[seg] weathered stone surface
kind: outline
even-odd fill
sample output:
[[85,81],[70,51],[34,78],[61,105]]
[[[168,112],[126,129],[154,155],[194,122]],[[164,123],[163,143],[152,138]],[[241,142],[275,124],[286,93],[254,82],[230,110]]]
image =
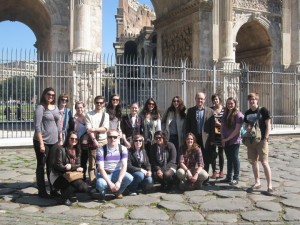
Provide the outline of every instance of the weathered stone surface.
[[165,195],[161,196],[161,199],[167,201],[179,202],[183,202],[186,200],[181,196],[183,195],[175,194],[168,194],[170,195]]
[[194,209],[190,206],[182,203],[169,201],[161,201],[161,202],[157,204],[159,205],[157,206],[162,207],[169,210],[176,211],[190,211]]
[[216,210],[225,211],[230,211],[239,210],[243,211],[247,210],[252,209],[252,205],[250,201],[242,199],[234,198],[236,199],[218,199],[207,202],[202,203],[200,207],[200,210],[207,211],[212,211]]
[[198,221],[204,221],[204,217],[198,212],[177,212],[174,217],[175,220],[179,222],[183,222]]
[[1,188],[0,191],[0,195],[4,195],[17,191],[15,189],[9,188]]
[[0,203],[0,209],[15,209],[20,208],[20,205],[16,203]]
[[163,210],[155,209],[147,207],[141,207],[134,209],[129,215],[129,216],[131,219],[144,220],[149,220],[158,221],[162,220],[164,221],[169,220],[169,217]]
[[122,199],[116,199],[111,202],[118,205],[122,205],[124,206],[129,205],[138,206],[142,206],[149,205],[154,203],[158,203],[160,200],[158,198],[152,197],[145,195],[139,195],[135,196],[127,196]]
[[217,222],[230,223],[228,224],[232,223],[236,223],[237,221],[237,216],[236,214],[232,214],[216,213],[212,213],[214,214],[210,214],[206,216],[206,219],[213,222]]
[[56,205],[58,206],[48,207],[44,209],[44,213],[51,214],[60,214],[62,213],[70,210],[70,207],[69,206],[61,205]]
[[242,212],[241,215],[242,218],[248,221],[255,222],[272,221],[278,221],[279,219],[279,214],[277,212],[259,211],[250,211],[246,212]]
[[203,196],[212,195],[212,194],[206,191],[202,190],[197,190],[193,191],[185,192],[184,195],[188,198],[190,198],[196,196]]
[[289,221],[300,221],[300,210],[290,208],[286,208],[285,210],[285,214],[283,216],[284,220]]
[[270,196],[260,195],[252,194],[248,196],[249,198],[250,199],[254,201],[254,202],[263,201],[272,201],[276,199],[274,196]]
[[216,196],[210,195],[206,196],[197,196],[191,197],[193,196],[189,197],[189,198],[188,202],[194,204],[198,204],[209,201],[217,199],[216,198]]
[[300,208],[300,203],[299,198],[295,199],[292,199],[288,198],[290,199],[285,199],[280,202],[287,206],[291,207],[295,207]]
[[37,196],[26,196],[19,198],[15,201],[18,203],[33,205],[44,206],[52,206],[57,204],[57,201],[56,201],[52,199],[44,199],[40,198]]
[[103,213],[102,217],[108,219],[124,219],[128,211],[128,209],[124,207],[119,207],[111,209],[106,209]]
[[256,203],[256,207],[266,210],[275,212],[279,212],[283,210],[282,209],[279,203],[266,201],[264,202],[261,201]]
[[235,190],[221,191],[223,190],[214,192],[217,196],[227,198],[235,198],[239,197],[241,198],[246,197],[247,193],[241,190],[239,191]]
[[25,194],[29,194],[34,195],[32,194],[37,194],[38,192],[37,188],[31,187],[27,187],[29,188],[21,189],[20,193]]
[[9,171],[1,171],[0,174],[0,178],[1,180],[5,180],[12,179],[12,178],[20,176],[21,174],[13,170]]
[[19,209],[26,212],[34,213],[39,211],[39,208],[35,206],[28,206],[30,207],[26,207]]
[[78,202],[78,206],[90,209],[95,208],[99,208],[104,204],[99,202],[93,201],[89,202]]
[[76,208],[72,208],[72,210],[65,211],[64,214],[69,215],[84,216],[88,217],[95,216],[99,214],[99,210],[91,209]]

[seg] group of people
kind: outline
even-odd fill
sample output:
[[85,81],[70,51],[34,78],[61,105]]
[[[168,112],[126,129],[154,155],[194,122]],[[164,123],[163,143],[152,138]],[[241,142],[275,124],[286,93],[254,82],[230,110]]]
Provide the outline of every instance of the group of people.
[[[234,185],[238,184],[240,167],[239,163],[240,129],[244,122],[249,130],[258,115],[263,137],[261,143],[248,148],[248,157],[251,161],[255,178],[254,189],[260,188],[258,160],[262,162],[268,183],[268,191],[272,192],[271,173],[268,161],[268,141],[270,125],[270,117],[267,109],[258,107],[258,95],[253,93],[248,96],[250,108],[244,115],[238,110],[236,99],[230,97],[223,108],[220,96],[215,93],[212,97],[213,107],[205,107],[206,95],[202,92],[198,92],[195,96],[196,105],[187,110],[182,99],[178,96],[173,97],[171,104],[162,116],[154,99],[149,97],[140,113],[138,102],[131,103],[129,115],[122,115],[121,97],[116,94],[111,95],[107,105],[103,96],[95,96],[94,101],[94,110],[85,113],[85,103],[79,100],[75,104],[76,112],[74,116],[67,106],[69,99],[67,94],[59,94],[57,106],[55,102],[56,96],[54,89],[50,87],[43,91],[40,102],[35,111],[35,132],[33,140],[37,160],[36,179],[38,190],[38,195],[43,198],[49,198],[59,196],[65,205],[71,205],[70,197],[76,192],[87,192],[95,186],[103,200],[109,190],[117,198],[122,198],[125,190],[130,195],[136,195],[142,192],[146,193],[152,190],[154,181],[160,183],[162,191],[169,191],[176,183],[182,191],[200,188],[204,184],[208,184],[209,178],[209,165],[212,165],[212,178],[217,178],[216,165],[216,159],[219,154],[219,178],[224,176],[223,170],[224,164],[223,149],[227,158],[227,169],[226,178],[220,181]],[[65,177],[67,171],[83,172],[83,178],[69,182]],[[45,164],[50,188],[50,196],[46,190],[44,175]]]

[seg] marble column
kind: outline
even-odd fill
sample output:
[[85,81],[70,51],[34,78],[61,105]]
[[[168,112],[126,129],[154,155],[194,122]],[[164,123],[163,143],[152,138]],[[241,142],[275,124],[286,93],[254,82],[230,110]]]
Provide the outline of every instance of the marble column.
[[[282,64],[287,66],[290,65],[291,61],[291,4],[290,0],[283,0],[282,3],[282,46],[284,46],[282,49]],[[299,40],[297,45],[298,47],[299,49]],[[299,5],[299,3],[297,0],[297,4]],[[298,13],[299,15],[299,11],[298,9]],[[299,57],[298,60],[299,62]]]
[[295,23],[296,23],[296,33],[295,31],[296,39],[295,46],[294,46],[296,50],[295,55],[295,65],[299,67],[300,67],[300,1],[295,1],[297,2],[294,2],[296,10],[296,21],[292,21]]
[[233,30],[233,4],[232,0],[224,0],[220,1],[221,11],[220,9],[221,17],[221,26],[223,30],[222,29],[221,36],[221,51],[220,60],[223,62],[234,62],[233,39],[232,28]]

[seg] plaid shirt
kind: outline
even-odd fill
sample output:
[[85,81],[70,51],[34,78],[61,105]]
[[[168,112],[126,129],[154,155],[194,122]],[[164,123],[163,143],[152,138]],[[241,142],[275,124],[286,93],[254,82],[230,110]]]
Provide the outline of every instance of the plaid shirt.
[[200,148],[196,148],[198,149],[193,149],[191,153],[189,154],[184,154],[186,153],[185,151],[182,155],[181,153],[179,161],[181,163],[184,163],[187,168],[190,169],[194,169],[200,167],[204,168],[204,164],[202,154]]

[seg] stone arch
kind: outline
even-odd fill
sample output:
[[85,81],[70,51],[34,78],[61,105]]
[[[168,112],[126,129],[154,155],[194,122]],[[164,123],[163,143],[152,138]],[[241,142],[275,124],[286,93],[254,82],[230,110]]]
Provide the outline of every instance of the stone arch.
[[280,63],[280,58],[281,52],[280,47],[280,41],[278,37],[280,37],[280,32],[279,28],[276,29],[275,27],[269,20],[258,13],[250,13],[244,14],[236,15],[236,19],[233,28],[233,38],[236,44],[236,62],[244,61],[250,64],[258,64],[268,66]]
[[69,23],[67,18],[69,14],[68,11],[61,12],[61,10],[66,10],[65,3],[60,3],[60,8],[54,1],[36,0],[25,0],[21,1],[17,0],[12,0],[8,1],[4,0],[0,0],[0,22],[8,20],[11,21],[18,21],[23,23],[29,27],[33,32],[36,38],[35,47],[40,51],[47,52],[51,52],[53,48],[53,42],[52,44],[53,34],[53,26],[58,25],[68,24]]

